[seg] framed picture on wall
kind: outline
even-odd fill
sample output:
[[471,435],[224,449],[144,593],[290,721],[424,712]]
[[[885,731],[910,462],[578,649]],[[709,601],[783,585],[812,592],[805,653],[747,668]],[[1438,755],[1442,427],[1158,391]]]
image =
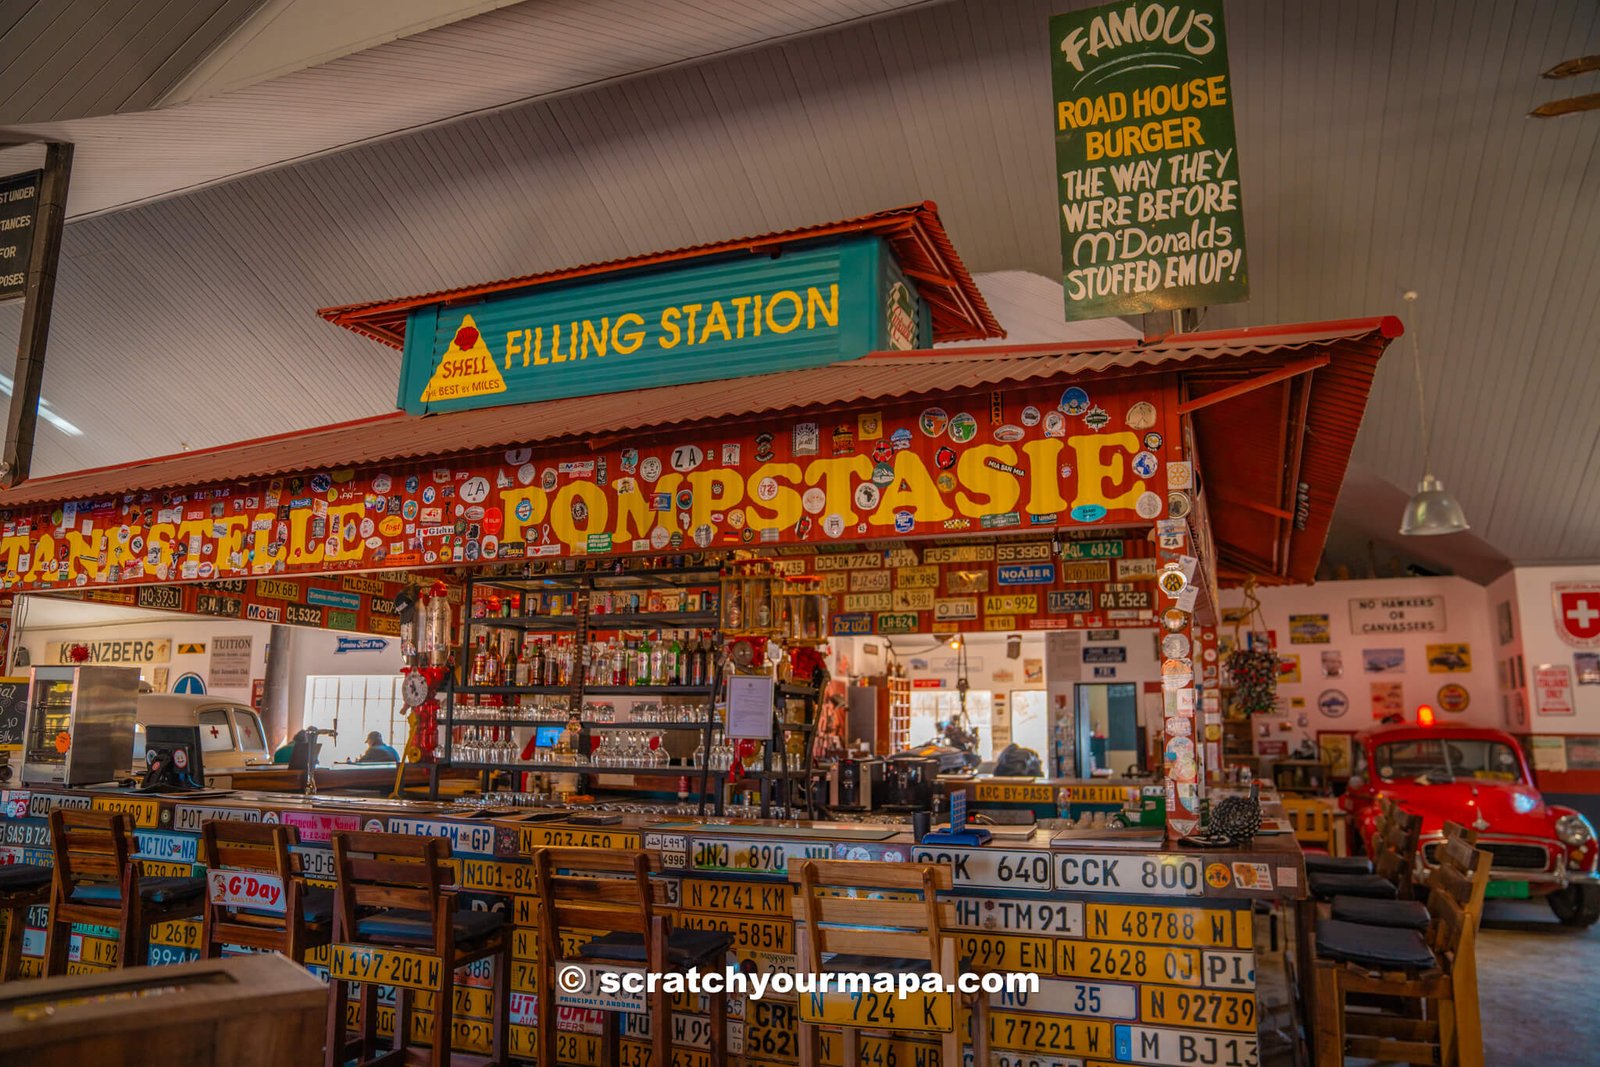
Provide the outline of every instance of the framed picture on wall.
[[1316,735],[1319,760],[1329,766],[1331,779],[1344,781],[1350,777],[1353,760],[1356,731],[1321,730]]

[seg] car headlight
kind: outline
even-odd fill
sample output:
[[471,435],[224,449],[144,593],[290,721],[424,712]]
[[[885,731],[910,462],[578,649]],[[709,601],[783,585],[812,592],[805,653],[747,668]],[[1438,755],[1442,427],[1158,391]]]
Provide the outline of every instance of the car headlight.
[[1594,839],[1595,835],[1594,828],[1582,814],[1570,814],[1558,818],[1555,824],[1555,835],[1563,843],[1570,846],[1580,846]]

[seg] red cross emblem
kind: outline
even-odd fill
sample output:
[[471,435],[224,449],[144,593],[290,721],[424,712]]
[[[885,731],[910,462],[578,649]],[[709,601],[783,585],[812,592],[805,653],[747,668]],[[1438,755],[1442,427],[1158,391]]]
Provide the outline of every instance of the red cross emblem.
[[219,730],[215,725],[210,728],[210,734],[214,739],[220,736]]
[[1581,648],[1600,648],[1600,582],[1569,582],[1552,584],[1557,633],[1566,644]]

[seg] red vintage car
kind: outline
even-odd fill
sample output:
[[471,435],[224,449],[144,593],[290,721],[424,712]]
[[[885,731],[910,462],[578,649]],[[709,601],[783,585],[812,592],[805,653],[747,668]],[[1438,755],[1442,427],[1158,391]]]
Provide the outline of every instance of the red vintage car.
[[1380,798],[1389,797],[1407,811],[1423,816],[1423,857],[1428,859],[1442,836],[1444,822],[1453,821],[1477,830],[1479,846],[1493,855],[1488,896],[1515,898],[1543,897],[1563,924],[1588,927],[1600,919],[1600,875],[1596,875],[1600,845],[1589,819],[1569,808],[1547,805],[1535,785],[1521,749],[1513,737],[1503,731],[1438,724],[1384,726],[1357,735],[1348,788],[1340,803],[1351,815],[1353,829],[1370,848]]

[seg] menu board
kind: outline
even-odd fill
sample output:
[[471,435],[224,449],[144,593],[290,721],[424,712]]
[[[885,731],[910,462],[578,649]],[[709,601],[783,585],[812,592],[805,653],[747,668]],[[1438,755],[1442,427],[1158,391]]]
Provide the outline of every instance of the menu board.
[[1055,112],[1056,165],[1067,320],[1074,320],[1243,301],[1249,297],[1243,213],[1222,0],[1125,0],[1052,17],[1050,24]]
[[28,701],[29,679],[25,677],[0,678],[0,749],[20,749],[22,745]]

